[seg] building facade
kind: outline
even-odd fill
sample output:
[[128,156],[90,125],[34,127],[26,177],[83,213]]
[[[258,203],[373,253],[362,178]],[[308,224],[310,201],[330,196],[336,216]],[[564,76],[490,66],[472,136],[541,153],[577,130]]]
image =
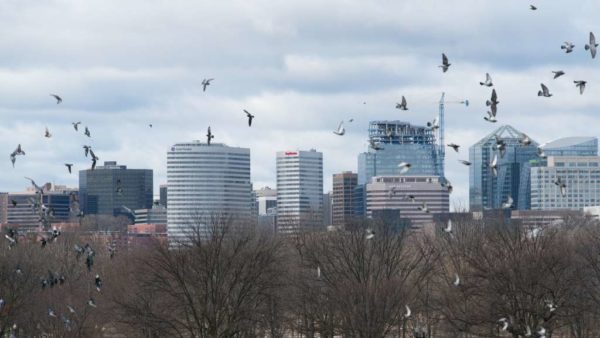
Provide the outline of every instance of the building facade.
[[192,228],[198,230],[201,234],[209,237],[215,218],[231,218],[244,224],[249,223],[252,212],[252,185],[250,179],[250,150],[246,148],[232,147],[222,144],[212,143],[208,145],[199,141],[188,142],[173,145],[167,155],[167,231],[170,242],[183,241],[187,239]]
[[277,233],[292,234],[297,232],[302,228],[323,228],[323,154],[313,149],[309,151],[287,151],[277,152],[276,159],[277,185]]
[[255,190],[256,201],[257,207],[257,212],[258,216],[272,215],[276,214],[277,200],[277,190],[271,188],[267,186],[257,190]]
[[167,225],[167,208],[159,204],[154,206],[150,209],[138,209],[134,210],[135,220],[134,224],[150,224]]
[[167,189],[168,189],[166,184],[161,184],[159,187],[159,204],[165,207],[167,207]]
[[355,216],[355,193],[358,181],[358,177],[357,173],[347,172],[337,174],[333,174],[332,214],[332,225],[337,226],[344,226],[349,220]]
[[89,169],[79,171],[79,199],[80,205],[85,214],[97,214],[118,216],[119,215],[125,215],[130,216],[126,208],[131,210],[151,208],[153,203],[153,171],[150,169],[129,169],[124,165],[119,165],[114,161],[106,161],[103,166],[98,166],[93,170]]
[[[527,210],[531,208],[530,184],[530,172],[531,162],[539,160],[537,153],[537,144],[533,139],[529,145],[524,145],[520,142],[526,135],[510,126],[506,125],[499,128],[469,148],[469,160],[471,164],[469,168],[469,202],[471,211],[479,211],[485,209],[500,209],[509,196],[514,200],[514,208],[520,210]],[[495,156],[497,157],[497,171],[495,176],[490,164]],[[504,151],[498,148],[503,144]]]
[[568,137],[566,138],[562,138],[545,144],[540,147],[544,150],[545,156],[598,156],[598,139],[595,137]]

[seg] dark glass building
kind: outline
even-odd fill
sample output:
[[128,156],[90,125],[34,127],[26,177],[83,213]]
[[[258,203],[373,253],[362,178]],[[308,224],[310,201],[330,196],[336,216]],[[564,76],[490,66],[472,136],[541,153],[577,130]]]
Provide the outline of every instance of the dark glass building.
[[168,189],[166,184],[161,184],[159,187],[160,191],[158,192],[160,193],[159,198],[159,204],[165,207],[167,207],[167,189]]
[[129,169],[124,165],[119,165],[114,161],[104,162],[104,166],[99,166],[94,170],[88,169],[79,171],[79,186],[80,204],[85,214],[124,215],[131,216],[123,207],[133,210],[138,209],[148,209],[152,208],[153,196],[153,171],[149,169]]

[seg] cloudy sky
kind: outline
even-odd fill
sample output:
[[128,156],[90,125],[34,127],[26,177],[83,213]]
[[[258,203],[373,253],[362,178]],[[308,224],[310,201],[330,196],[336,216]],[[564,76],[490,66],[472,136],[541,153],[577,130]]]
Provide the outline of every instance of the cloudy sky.
[[[24,190],[28,182],[22,176],[77,187],[78,175],[69,175],[62,163],[73,162],[76,170],[90,167],[90,161],[83,156],[82,144],[91,144],[101,161],[114,160],[134,168],[153,168],[156,194],[158,185],[166,182],[166,152],[174,143],[203,138],[209,124],[218,142],[251,148],[253,186],[275,186],[275,152],[279,150],[316,148],[324,153],[325,191],[330,190],[332,173],[357,169],[357,154],[366,150],[368,121],[379,119],[398,119],[421,125],[435,116],[441,91],[445,91],[449,100],[470,99],[471,107],[449,104],[446,111],[447,141],[462,144],[461,154],[448,153],[445,172],[456,188],[453,198],[454,205],[468,205],[468,170],[456,160],[467,159],[469,146],[502,124],[511,124],[541,143],[564,136],[599,136],[600,59],[593,60],[583,47],[591,30],[600,33],[600,3],[596,0],[569,1],[565,0],[534,0],[539,10],[529,11],[529,0],[405,0],[401,1],[355,0],[227,0],[219,1],[161,0],[7,0],[0,2],[0,142],[7,161],[0,161],[0,191]],[[487,71],[492,75],[500,99],[497,126],[484,122],[485,102],[492,90],[479,86]],[[14,170],[8,156],[20,142],[28,155],[18,158]],[[354,118],[343,138],[332,134],[340,120]],[[91,140],[73,130],[72,121],[81,121],[91,129]],[[452,67],[444,75],[438,67],[443,51],[449,56]],[[548,99],[536,96],[541,81],[547,84],[554,96]],[[407,97],[410,110],[405,113],[393,108],[402,95]],[[563,54],[559,45],[570,40],[577,46],[573,54]],[[584,96],[580,96],[572,80],[589,80]],[[253,127],[248,129],[243,108],[257,115]],[[206,93],[202,93],[201,82],[205,77],[216,78]],[[553,81],[551,70],[562,69],[568,74]],[[48,93],[59,93],[65,101],[57,106]],[[50,140],[43,137],[45,125],[54,135]]]

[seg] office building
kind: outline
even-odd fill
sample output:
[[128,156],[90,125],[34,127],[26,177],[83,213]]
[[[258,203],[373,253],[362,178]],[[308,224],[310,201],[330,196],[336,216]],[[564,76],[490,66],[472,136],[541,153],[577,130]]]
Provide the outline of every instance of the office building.
[[332,196],[333,195],[331,191],[330,192],[323,194],[323,224],[325,227],[329,226],[333,224],[332,205],[333,201]]
[[249,223],[252,212],[252,185],[250,181],[250,152],[249,148],[230,147],[224,144],[214,143],[209,145],[198,141],[187,142],[173,145],[167,155],[167,199],[168,203],[167,216],[169,242],[174,243],[188,238],[190,229],[195,228],[204,236],[210,236],[215,218],[230,219],[238,224],[245,225]]
[[562,138],[545,144],[540,148],[543,148],[545,156],[598,156],[598,139],[594,137],[568,137],[566,138]]
[[[383,210],[393,210],[397,217],[396,221],[403,221],[403,223],[408,224],[413,228],[419,228],[426,224],[433,222],[434,214],[449,213],[449,193],[447,189],[441,185],[439,176],[377,176],[372,178],[372,182],[366,185],[366,216],[372,218],[377,216],[389,219],[393,218],[390,212],[383,212]],[[428,210],[427,212],[418,209],[425,203]]]
[[256,202],[258,211],[257,212],[258,216],[271,215],[275,213],[276,215],[277,199],[277,190],[271,188],[267,186],[257,190],[255,190]]
[[[497,129],[469,148],[469,160],[471,164],[469,168],[469,178],[470,186],[469,193],[470,211],[477,211],[488,209],[499,209],[510,195],[514,201],[514,208],[520,210],[526,210],[531,208],[530,185],[530,173],[531,161],[539,160],[537,153],[537,144],[533,139],[529,145],[524,145],[520,142],[526,135],[510,126],[506,125]],[[490,164],[495,156],[497,156],[497,171],[495,176]]]
[[118,165],[116,161],[106,161],[103,166],[97,166],[94,170],[88,169],[79,171],[79,202],[85,214],[90,214],[113,215],[113,216],[124,215],[131,217],[129,210],[142,209],[148,209],[152,207],[153,201],[153,171],[150,169],[129,169],[124,165]]
[[323,228],[323,154],[313,149],[309,151],[287,151],[277,152],[276,159],[277,183],[277,232],[284,234],[293,234],[304,228],[311,229],[318,229]]
[[167,208],[159,204],[154,206],[150,209],[138,209],[134,210],[135,218],[135,224],[150,224],[167,225]]
[[165,207],[166,209],[167,205],[167,185],[165,184],[161,184],[159,187],[159,204]]
[[355,216],[355,198],[358,176],[357,174],[349,171],[333,175],[332,213],[332,224],[336,226],[343,226],[351,219]]

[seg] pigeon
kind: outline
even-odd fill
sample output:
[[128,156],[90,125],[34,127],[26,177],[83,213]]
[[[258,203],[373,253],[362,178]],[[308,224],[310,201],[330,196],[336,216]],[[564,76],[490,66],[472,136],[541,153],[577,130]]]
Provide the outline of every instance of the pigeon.
[[78,131],[78,125],[82,123],[80,121],[78,122],[72,122],[72,124],[74,128],[75,131]]
[[402,169],[400,169],[400,174],[404,174],[409,171],[412,165],[410,163],[404,162],[402,162],[397,166]]
[[542,90],[538,91],[538,96],[549,97],[551,97],[553,94],[550,93],[548,88],[542,83],[541,82],[541,86]]
[[467,166],[470,166],[471,164],[472,163],[466,160],[458,160],[459,162]]
[[343,125],[343,121],[342,120],[338,126],[337,130],[333,131],[333,133],[337,135],[342,136],[345,134],[345,129]]
[[523,134],[522,136],[523,137],[519,139],[519,143],[524,146],[529,146],[531,144],[531,140],[527,135]]
[[537,154],[540,158],[544,159],[548,156],[546,156],[544,150],[541,145],[540,147],[537,148]]
[[100,274],[96,274],[95,279],[95,285],[98,292],[102,291],[101,290],[102,285],[102,281],[99,275]]
[[85,154],[85,157],[88,157],[89,152],[91,148],[91,146],[85,145],[83,145],[84,150]]
[[533,10],[537,10],[537,7],[533,5],[530,5],[530,9]]
[[438,67],[442,68],[443,72],[445,73],[447,71],[451,64],[448,62],[448,58],[447,57],[443,52],[442,57],[442,65],[438,66]]
[[244,109],[244,111],[246,114],[248,118],[248,125],[251,126],[252,122],[252,121],[255,116],[248,112],[248,111]]
[[439,124],[436,117],[435,119],[434,117],[433,121],[429,122],[427,122],[427,127],[431,128],[432,131],[434,131],[439,128]]
[[406,319],[410,317],[412,312],[411,311],[410,307],[407,305],[405,305],[406,313],[404,314],[404,318],[406,318]]
[[540,328],[537,333],[539,337],[540,338],[545,338],[546,336],[546,332],[545,328],[541,327]]
[[502,324],[501,331],[506,331],[508,329],[509,323],[508,325],[508,320],[506,318],[502,318],[497,321]]
[[97,160],[100,158],[96,156],[92,149],[89,149],[89,151],[92,161],[92,165],[91,170],[94,170],[96,166]]
[[[498,105],[499,103],[497,96],[496,90],[494,88],[493,90],[490,99],[491,100],[486,100],[486,106],[493,106],[491,107]],[[495,117],[495,114],[494,115]]]
[[408,110],[407,106],[407,102],[404,96],[402,96],[402,98],[401,103],[397,103],[396,106],[397,109],[404,110],[404,111]]
[[562,181],[561,177],[558,177],[553,183],[559,187],[560,188],[560,192],[562,197],[566,196],[566,191],[567,187],[566,182]]
[[448,219],[446,228],[445,228],[442,230],[446,233],[452,233],[452,223],[451,219]]
[[371,139],[369,139],[369,144],[372,149],[377,151],[378,150],[382,150],[383,148],[380,144],[379,142],[375,142],[375,140]]
[[209,125],[207,132],[206,137],[207,135],[207,143],[210,147],[211,141],[214,137],[214,135],[212,134],[210,126]]
[[525,337],[530,337],[532,334],[531,330],[528,324],[526,327],[526,330]]
[[72,173],[72,168],[73,164],[69,163],[68,163],[63,164],[67,167],[70,174]]
[[577,80],[579,81],[574,81],[575,85],[579,88],[580,92],[581,96],[582,95],[585,89],[586,85],[587,82],[582,80]]
[[448,193],[452,193],[453,189],[451,182],[446,179],[445,179],[441,181],[441,186],[446,188],[448,192]]
[[511,196],[508,196],[506,202],[502,203],[502,209],[511,209],[513,206],[514,201],[513,200]]
[[575,46],[573,43],[569,42],[565,42],[563,43],[565,44],[561,45],[561,49],[565,50],[565,53],[571,53],[573,50]]
[[368,240],[372,239],[375,235],[375,232],[371,229],[366,229],[366,237],[364,237]]
[[458,274],[455,274],[455,279],[453,283],[454,286],[457,287],[460,285],[460,279]]
[[10,157],[11,162],[13,167],[13,169],[16,161],[16,156],[13,154],[11,154]]
[[18,145],[14,152],[13,153],[13,154],[18,155],[25,155],[25,153],[22,149],[21,144],[18,144]]
[[52,134],[50,133],[48,128],[46,126],[45,128],[45,132],[44,137],[49,138],[53,137],[52,136]]
[[76,312],[74,308],[72,306],[68,305],[67,306],[67,307],[71,313],[75,314]]
[[321,270],[319,266],[317,266],[317,276],[320,280],[321,276]]
[[589,43],[585,45],[585,50],[590,50],[590,51],[592,58],[595,58],[598,45],[599,44],[596,44],[595,36],[594,36],[593,32],[590,32],[589,39]]
[[92,307],[96,308],[97,306],[93,298],[91,296],[90,299],[89,299],[87,304]]
[[506,143],[501,139],[497,139],[496,144],[496,148],[499,152],[502,159],[503,158],[506,152]]
[[492,123],[496,123],[497,121],[497,120],[494,114],[490,111],[487,112],[488,116],[485,116],[484,119],[485,120]]
[[426,202],[422,202],[422,205],[417,207],[418,210],[423,212],[426,213],[430,213],[430,210],[429,210]]
[[351,118],[347,121],[350,123],[351,123],[355,120],[352,118]]
[[84,133],[84,135],[88,136],[86,137],[91,137],[91,134],[87,126],[85,126]]
[[12,198],[11,202],[14,208],[15,207],[17,206],[17,201],[13,199]]
[[460,145],[455,144],[453,143],[449,143],[451,144],[447,144],[447,146],[453,148],[451,149],[455,149],[453,150],[458,153],[459,151]]
[[52,308],[48,308],[48,315],[51,317],[57,317],[53,309]]
[[62,102],[62,98],[56,94],[50,94],[50,96],[54,97],[56,100],[58,105],[59,104]]
[[550,312],[552,312],[556,311],[557,307],[554,305],[552,301],[546,301],[546,305],[549,309]]
[[203,88],[203,92],[205,92],[207,87],[208,86],[212,83],[209,83],[215,79],[209,78],[211,79],[203,79],[202,84]]
[[561,76],[565,74],[565,72],[561,70],[557,70],[559,71],[552,71],[552,72],[554,75],[553,79],[556,79]]
[[404,198],[404,200],[408,200],[414,203],[416,200],[415,196],[413,195],[405,195]]
[[490,73],[486,73],[486,78],[485,82],[480,82],[480,85],[483,86],[492,87],[493,85],[491,77],[489,74]]
[[498,176],[497,175],[497,154],[494,154],[494,156],[491,162],[490,163],[490,167],[492,171],[494,177]]

